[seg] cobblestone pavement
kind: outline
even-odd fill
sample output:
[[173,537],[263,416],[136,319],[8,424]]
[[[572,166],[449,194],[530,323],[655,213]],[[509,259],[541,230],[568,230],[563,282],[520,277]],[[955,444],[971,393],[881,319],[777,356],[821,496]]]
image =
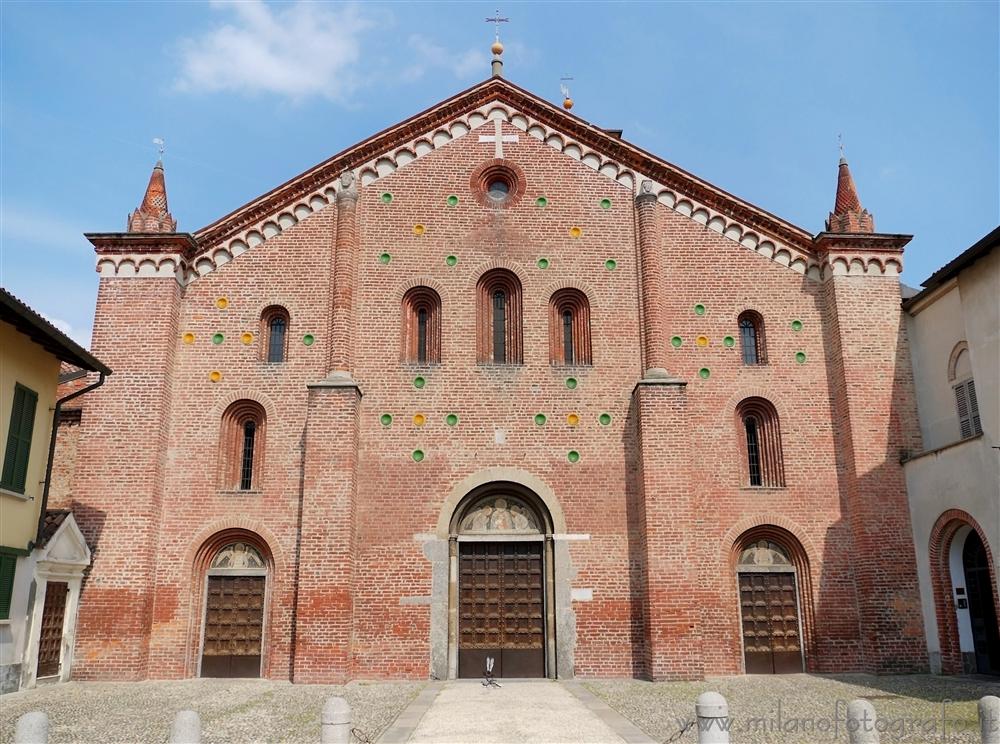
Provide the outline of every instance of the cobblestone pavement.
[[190,708],[201,714],[204,744],[267,742],[319,742],[320,714],[324,700],[331,695],[344,696],[353,707],[355,726],[374,740],[418,693],[424,683],[410,682],[376,683],[353,682],[345,686],[319,685],[300,685],[262,680],[195,680],[124,683],[68,683],[0,696],[0,742],[12,742],[15,720],[29,710],[43,710],[50,716],[50,743],[121,744],[135,742],[160,744],[167,741],[175,712]]
[[[925,675],[894,676],[797,674],[793,675],[724,677],[696,683],[652,683],[635,680],[587,680],[584,685],[659,742],[666,740],[694,716],[694,701],[701,692],[713,690],[726,696],[732,721],[730,730],[732,744],[811,744],[848,741],[844,720],[846,705],[853,698],[866,698],[872,702],[880,719],[882,744],[909,743],[962,744],[980,743],[976,703],[984,695],[1000,695],[1000,678],[954,678]],[[681,744],[696,742],[696,731],[690,730],[677,740]]]

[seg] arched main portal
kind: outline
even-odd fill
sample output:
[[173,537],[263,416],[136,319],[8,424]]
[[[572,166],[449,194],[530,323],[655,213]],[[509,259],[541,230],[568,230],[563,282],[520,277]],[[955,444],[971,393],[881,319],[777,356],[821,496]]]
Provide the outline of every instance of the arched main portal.
[[450,579],[449,604],[449,676],[482,677],[492,658],[492,675],[499,677],[555,677],[553,535],[552,520],[540,499],[526,487],[512,482],[493,482],[475,488],[460,502],[453,515],[449,529]]
[[801,673],[804,668],[804,650],[797,569],[790,548],[767,535],[751,533],[739,541],[736,567],[739,591],[741,621],[745,668],[747,674]]
[[236,540],[224,544],[211,559],[205,578],[204,620],[199,669],[201,677],[262,677],[264,624],[267,582],[267,562],[261,552],[249,542]]

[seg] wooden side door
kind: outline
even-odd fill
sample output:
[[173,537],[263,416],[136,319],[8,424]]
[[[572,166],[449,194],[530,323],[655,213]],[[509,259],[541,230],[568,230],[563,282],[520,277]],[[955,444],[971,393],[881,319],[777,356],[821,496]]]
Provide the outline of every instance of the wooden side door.
[[988,559],[984,546],[977,533],[973,532],[968,535],[963,551],[963,565],[968,597],[969,610],[976,661],[976,671],[981,674],[1000,675],[1000,627],[995,606]]
[[794,673],[803,671],[795,573],[763,572],[740,572],[739,583],[746,674]]
[[497,677],[544,677],[544,597],[542,541],[489,543],[483,542],[461,543],[459,554],[459,678],[483,677],[487,657],[494,658],[493,675]]
[[67,582],[47,582],[46,587],[40,632],[36,673],[37,678],[59,675],[60,670],[62,641],[66,604],[69,587]]
[[544,597],[542,561],[543,542],[502,542],[501,584],[503,597],[502,616],[503,637],[501,653],[504,677],[512,678],[539,678],[545,676],[544,641]]
[[204,639],[201,669],[201,677],[260,677],[265,591],[265,576],[208,576]]

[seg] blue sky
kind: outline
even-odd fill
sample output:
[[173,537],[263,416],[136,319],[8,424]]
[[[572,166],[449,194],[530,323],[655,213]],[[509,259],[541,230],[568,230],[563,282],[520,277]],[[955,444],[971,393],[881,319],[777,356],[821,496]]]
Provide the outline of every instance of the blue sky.
[[[489,76],[492,4],[116,3],[18,3],[0,3],[0,214],[0,283],[88,344],[97,286],[92,249],[82,232],[123,230],[127,213],[137,207],[156,156],[152,138],[167,138],[166,171],[171,210],[183,232],[197,229],[346,147]],[[838,133],[842,133],[859,192],[881,231],[915,234],[905,258],[904,282],[915,285],[999,223],[998,212],[998,56],[998,3],[533,3],[504,4],[505,75],[513,82],[558,102],[560,76],[573,75],[574,112],[600,126],[624,129],[626,139],[812,232],[819,232],[834,200]]]

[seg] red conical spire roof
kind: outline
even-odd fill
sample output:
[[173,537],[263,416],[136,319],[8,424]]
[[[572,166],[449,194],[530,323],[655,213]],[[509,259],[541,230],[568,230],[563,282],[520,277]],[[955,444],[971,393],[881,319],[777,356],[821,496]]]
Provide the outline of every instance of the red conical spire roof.
[[127,225],[127,232],[154,232],[171,233],[176,231],[176,222],[168,210],[167,197],[163,165],[161,160],[156,163],[151,174],[143,200],[139,208],[129,215]]
[[862,207],[846,158],[840,157],[837,190],[834,210],[830,213],[826,226],[827,231],[838,233],[874,233],[874,223],[873,216]]

